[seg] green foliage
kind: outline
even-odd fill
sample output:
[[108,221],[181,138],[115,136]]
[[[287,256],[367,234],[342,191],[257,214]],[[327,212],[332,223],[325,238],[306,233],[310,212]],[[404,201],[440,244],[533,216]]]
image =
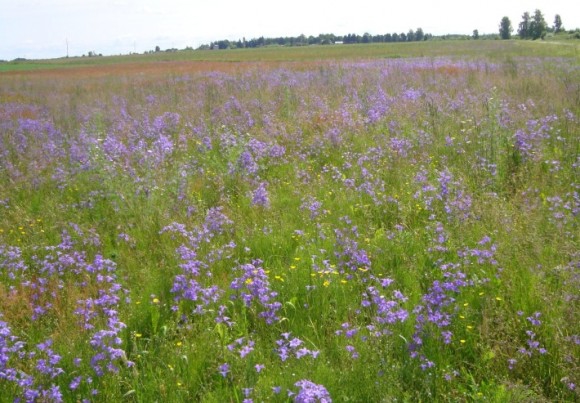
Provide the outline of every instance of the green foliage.
[[510,20],[509,17],[505,16],[506,17],[503,17],[500,23],[499,32],[501,39],[510,39],[513,31],[513,28]]
[[522,20],[519,25],[517,33],[521,39],[527,39],[531,37],[530,24],[531,26],[531,18],[529,12],[526,11],[522,16]]
[[559,14],[556,14],[554,19],[554,23],[553,27],[554,33],[559,33],[564,30],[562,23],[562,20]]
[[529,26],[530,35],[532,39],[544,39],[547,31],[547,24],[542,13],[539,9],[536,9],[532,20]]

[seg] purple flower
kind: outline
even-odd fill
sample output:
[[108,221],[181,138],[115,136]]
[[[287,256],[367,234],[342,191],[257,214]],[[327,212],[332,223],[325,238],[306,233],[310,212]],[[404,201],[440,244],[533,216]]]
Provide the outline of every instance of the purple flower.
[[351,354],[351,358],[355,359],[359,357],[359,355],[354,346],[348,345],[345,347],[347,351]]
[[246,306],[258,305],[260,308],[259,316],[265,319],[267,324],[271,324],[278,320],[277,311],[282,307],[281,303],[275,300],[278,294],[270,289],[270,285],[267,274],[261,266],[262,260],[255,260],[250,264],[245,264],[238,267],[237,270],[242,272],[240,277],[235,278],[231,283],[230,288],[238,291],[238,295],[232,296],[232,299],[241,299]]
[[296,386],[300,388],[295,397],[294,398],[294,403],[314,403],[318,402],[323,403],[328,403],[332,402],[330,395],[326,389],[323,385],[316,384],[308,380],[302,380],[295,383],[295,387]]
[[69,388],[72,390],[76,390],[79,386],[82,380],[82,376],[78,376],[73,379],[69,385]]
[[266,184],[265,182],[261,182],[258,187],[254,191],[252,197],[252,205],[257,206],[266,207],[266,208],[270,206],[270,202],[266,188]]
[[230,371],[230,367],[228,363],[224,363],[218,367],[219,373],[225,378]]
[[541,324],[541,320],[540,322],[539,318],[541,316],[541,312],[536,312],[530,316],[526,318],[531,324],[535,326],[539,326]]
[[61,392],[59,386],[53,385],[47,390],[42,391],[42,395],[44,399],[41,399],[44,401],[46,398],[46,401],[55,402],[53,403],[63,402],[63,397]]

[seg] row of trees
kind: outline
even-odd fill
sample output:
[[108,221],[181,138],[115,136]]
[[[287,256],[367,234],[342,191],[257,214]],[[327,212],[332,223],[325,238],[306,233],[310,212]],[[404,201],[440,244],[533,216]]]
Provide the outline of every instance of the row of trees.
[[[562,23],[562,20],[559,14],[556,14],[552,28],[548,26],[542,13],[539,9],[536,9],[534,13],[533,18],[527,10],[522,16],[522,20],[518,27],[517,34],[522,39],[544,39],[544,38],[548,32],[560,33],[564,30]],[[499,30],[499,34],[502,39],[510,39],[513,31],[513,27],[509,18],[506,16],[501,19]]]
[[252,48],[275,45],[282,46],[324,45],[338,43],[350,44],[361,43],[403,42],[424,41],[432,38],[434,36],[424,32],[422,28],[418,28],[415,30],[411,29],[407,32],[378,35],[373,35],[366,33],[362,35],[350,34],[342,36],[338,36],[333,34],[321,34],[316,37],[301,35],[297,37],[289,37],[267,38],[262,37],[249,40],[244,39],[236,41],[222,40],[212,42],[208,45],[203,45],[198,49],[212,49],[217,48],[221,49],[244,48]]
[[[285,37],[269,38],[261,37],[248,40],[244,38],[237,41],[221,40],[202,45],[197,49],[220,49],[253,48],[268,46],[292,46],[325,45],[339,43],[350,44],[367,43],[403,42],[426,41],[434,38],[443,39],[481,39],[497,39],[497,34],[489,34],[481,36],[476,28],[471,36],[463,35],[446,35],[435,37],[431,34],[425,33],[420,27],[415,30],[411,29],[407,32],[397,33],[390,33],[382,35],[373,35],[366,33],[362,35],[350,34],[339,36],[332,34],[320,34],[316,37],[302,35],[295,37]],[[535,39],[544,38],[548,32],[558,33],[564,31],[560,15],[556,14],[553,26],[549,27],[541,11],[537,8],[532,16],[528,11],[523,14],[517,32],[518,36],[522,39]],[[511,39],[514,28],[508,16],[502,18],[499,28],[499,35],[501,39]],[[160,48],[156,47],[155,52],[159,52]],[[175,51],[178,49],[169,49],[166,51]]]

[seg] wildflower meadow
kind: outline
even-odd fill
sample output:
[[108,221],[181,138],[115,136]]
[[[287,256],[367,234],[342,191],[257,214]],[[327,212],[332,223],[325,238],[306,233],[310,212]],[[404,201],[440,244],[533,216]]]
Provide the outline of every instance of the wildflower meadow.
[[[543,55],[519,55],[516,41],[495,41],[498,57],[472,51],[469,56],[441,55],[435,42],[415,57],[350,57],[300,61],[288,50],[286,61],[186,61],[118,61],[117,68],[75,66],[0,74],[0,402],[211,402],[578,401],[580,397],[580,249],[578,244],[580,200],[580,76],[576,44],[575,55],[552,57],[544,54],[565,45],[533,43]],[[403,49],[414,44],[389,45],[383,49]]]

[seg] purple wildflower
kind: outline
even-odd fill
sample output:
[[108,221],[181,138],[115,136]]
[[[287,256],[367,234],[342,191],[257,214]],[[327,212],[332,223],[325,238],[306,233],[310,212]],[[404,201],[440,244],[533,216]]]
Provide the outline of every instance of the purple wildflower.
[[316,384],[308,380],[302,380],[295,383],[295,387],[296,386],[300,388],[295,397],[294,398],[294,403],[328,403],[332,402],[330,395],[326,389],[323,385]]
[[224,363],[218,367],[218,371],[224,378],[227,377],[227,376],[230,371],[230,367],[228,363]]

